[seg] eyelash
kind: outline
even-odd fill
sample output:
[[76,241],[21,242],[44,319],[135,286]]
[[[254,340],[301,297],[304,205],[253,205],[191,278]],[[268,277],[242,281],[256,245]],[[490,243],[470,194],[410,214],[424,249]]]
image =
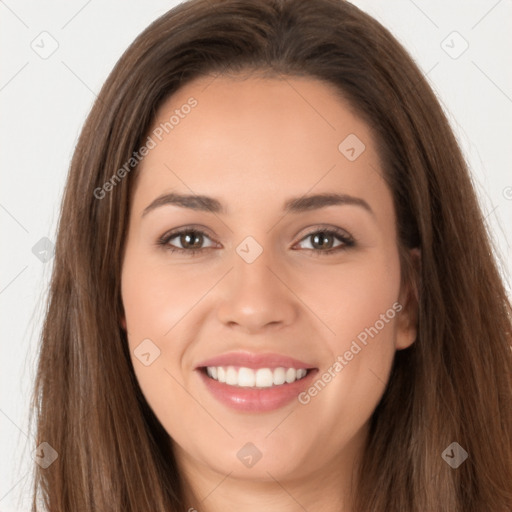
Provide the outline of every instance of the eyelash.
[[[340,241],[342,245],[326,250],[304,249],[311,252],[318,256],[332,255],[355,246],[355,240],[340,228],[332,228],[318,229],[310,232],[300,239],[299,243],[316,234],[322,233],[328,235],[332,235]],[[189,256],[193,256],[210,248],[188,249],[184,249],[168,245],[171,240],[183,234],[198,234],[211,239],[206,232],[193,228],[183,228],[177,231],[165,234],[157,240],[157,245],[173,253],[186,254]]]

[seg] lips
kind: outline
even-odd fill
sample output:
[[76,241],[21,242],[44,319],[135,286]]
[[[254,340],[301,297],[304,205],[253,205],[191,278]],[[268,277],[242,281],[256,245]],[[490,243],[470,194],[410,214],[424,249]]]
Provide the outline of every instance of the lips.
[[224,354],[204,361],[197,365],[196,369],[212,366],[222,366],[245,367],[254,369],[265,368],[276,368],[280,367],[300,369],[313,369],[314,365],[289,357],[278,354],[269,353],[263,354],[258,354],[246,352],[239,352]]
[[313,375],[318,371],[312,364],[279,354],[256,354],[245,352],[224,354],[201,362],[196,368],[209,392],[220,402],[236,410],[250,412],[262,412],[274,410],[284,406],[297,397],[299,393],[309,385]]

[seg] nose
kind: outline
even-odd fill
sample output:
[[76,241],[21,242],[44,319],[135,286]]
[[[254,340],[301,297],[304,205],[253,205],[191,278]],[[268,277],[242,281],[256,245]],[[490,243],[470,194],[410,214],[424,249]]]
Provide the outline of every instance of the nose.
[[225,325],[231,328],[235,327],[247,333],[256,333],[271,329],[279,329],[293,324],[298,314],[300,302],[293,292],[293,283],[287,282],[292,278],[270,259],[269,251],[263,250],[259,257],[250,264],[235,252],[233,260],[233,268],[222,284],[217,310],[218,319]]

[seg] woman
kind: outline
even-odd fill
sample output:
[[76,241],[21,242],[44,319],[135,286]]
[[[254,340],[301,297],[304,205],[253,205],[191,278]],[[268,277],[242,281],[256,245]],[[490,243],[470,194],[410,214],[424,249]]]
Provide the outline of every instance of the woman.
[[263,0],[256,2],[191,0],[168,12],[142,33],[121,58],[105,84],[84,127],[73,158],[62,208],[48,312],[44,328],[34,400],[39,443],[47,443],[60,455],[48,468],[37,467],[34,509],[39,491],[48,510],[235,510],[451,511],[512,510],[510,305],[493,258],[491,246],[464,160],[438,102],[416,65],[386,29],[352,5],[340,0]]

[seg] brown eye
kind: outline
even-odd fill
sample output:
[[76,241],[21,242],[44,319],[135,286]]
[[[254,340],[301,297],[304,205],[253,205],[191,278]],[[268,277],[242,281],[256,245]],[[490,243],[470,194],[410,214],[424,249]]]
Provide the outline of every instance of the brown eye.
[[191,231],[189,232],[185,232],[178,235],[180,243],[184,249],[196,249],[202,246],[203,240],[203,235],[198,232]]
[[310,233],[303,238],[300,243],[309,242],[309,246],[303,247],[303,249],[310,250],[318,254],[331,254],[351,247],[355,245],[355,240],[345,232],[340,230],[332,229],[322,229]]
[[[205,250],[214,247],[215,245],[207,234],[202,231],[188,228],[166,234],[158,240],[158,245],[172,252],[177,252],[191,255]],[[208,239],[211,245],[203,246]]]

